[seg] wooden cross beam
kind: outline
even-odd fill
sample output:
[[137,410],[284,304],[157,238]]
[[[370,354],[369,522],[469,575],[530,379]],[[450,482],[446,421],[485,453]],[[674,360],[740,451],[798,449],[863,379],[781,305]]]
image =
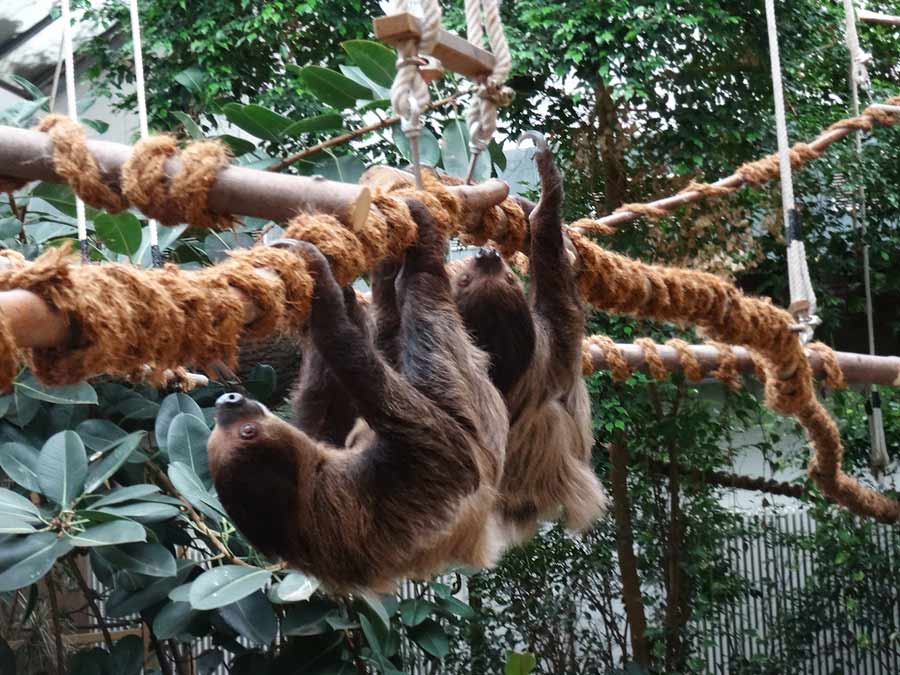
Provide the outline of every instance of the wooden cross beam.
[[[479,79],[493,74],[495,59],[492,54],[454,34],[441,29],[439,33],[438,40],[432,52],[445,68],[471,79]],[[402,13],[375,18],[373,23],[376,37],[383,42],[395,46],[411,39],[418,40],[422,37],[421,19],[410,13]]]
[[860,21],[867,23],[871,23],[885,25],[900,26],[900,16],[894,16],[882,13],[865,10],[858,10],[857,14]]

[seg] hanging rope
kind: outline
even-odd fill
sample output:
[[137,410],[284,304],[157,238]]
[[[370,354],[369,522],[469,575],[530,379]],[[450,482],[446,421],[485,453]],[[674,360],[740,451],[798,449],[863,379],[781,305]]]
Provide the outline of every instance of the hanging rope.
[[[865,186],[861,180],[856,192],[856,201],[851,206],[851,217],[854,227],[859,233],[862,246],[864,290],[869,354],[875,356],[874,315],[871,287],[870,250],[867,238],[867,208]],[[845,20],[845,37],[850,56],[849,83],[853,115],[858,116],[860,108],[859,97],[859,87],[868,85],[869,77],[865,64],[872,57],[860,48],[856,25],[856,13],[852,0],[844,0]],[[866,385],[867,400],[866,407],[870,439],[870,466],[876,475],[883,473],[887,468],[889,461],[879,391],[870,385]],[[858,167],[862,162],[862,130],[856,130],[854,134],[855,153]]]
[[[401,129],[409,141],[411,158],[418,188],[422,187],[419,141],[421,134],[421,114],[430,105],[430,96],[427,82],[419,68],[428,64],[423,55],[430,55],[436,45],[441,24],[442,13],[438,0],[421,0],[423,10],[422,25],[422,34],[418,42],[412,38],[398,45],[397,73],[391,88],[391,99],[393,111],[401,120]],[[408,0],[397,0],[393,13],[408,12]]]
[[505,84],[512,67],[511,56],[500,14],[500,0],[466,0],[465,7],[468,41],[477,46],[483,46],[486,26],[488,42],[495,58],[495,64],[492,74],[479,82],[476,97],[467,111],[467,124],[469,132],[471,157],[466,179],[466,183],[471,183],[478,158],[487,148],[497,128],[497,112],[499,107],[508,106],[513,100],[514,92]]
[[815,328],[820,322],[817,316],[817,299],[810,279],[804,244],[794,196],[791,163],[791,150],[788,139],[778,38],[774,4],[774,0],[765,0],[777,132],[782,198],[786,236],[789,286],[791,302],[791,312],[797,320],[801,338],[805,343],[811,340]]

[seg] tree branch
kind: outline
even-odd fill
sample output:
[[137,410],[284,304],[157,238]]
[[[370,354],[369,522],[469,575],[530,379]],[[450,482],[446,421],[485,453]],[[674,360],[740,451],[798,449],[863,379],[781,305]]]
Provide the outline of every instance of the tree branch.
[[108,649],[111,653],[113,645],[111,635],[108,627],[96,601],[96,592],[89,587],[81,571],[73,558],[70,556],[67,560],[69,567],[72,572],[81,591],[89,605],[102,632]]
[[55,638],[57,669],[58,675],[65,675],[66,672],[64,650],[62,636],[62,631],[59,614],[59,610],[56,591],[56,585],[53,576],[52,568],[46,577],[49,601],[51,608],[51,617]]

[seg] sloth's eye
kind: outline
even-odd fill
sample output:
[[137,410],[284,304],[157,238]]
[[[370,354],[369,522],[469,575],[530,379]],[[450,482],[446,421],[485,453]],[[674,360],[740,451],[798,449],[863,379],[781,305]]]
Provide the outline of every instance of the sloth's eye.
[[459,277],[458,281],[458,285],[464,287],[468,285],[471,281],[471,277],[468,273],[464,273]]
[[252,439],[257,436],[258,431],[257,426],[253,424],[248,423],[241,425],[239,430],[239,434],[241,438],[247,440]]

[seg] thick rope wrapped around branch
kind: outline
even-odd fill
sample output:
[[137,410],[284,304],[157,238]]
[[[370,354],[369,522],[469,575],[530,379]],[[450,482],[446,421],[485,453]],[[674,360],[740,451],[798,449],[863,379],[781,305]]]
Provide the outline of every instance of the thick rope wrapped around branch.
[[766,404],[778,413],[795,417],[806,430],[815,451],[809,465],[809,474],[825,494],[857,514],[871,516],[883,522],[900,521],[900,503],[861,485],[841,470],[843,449],[837,427],[816,397],[812,381],[812,369],[797,334],[792,330],[792,316],[765,300],[745,296],[735,287],[714,275],[682,269],[648,265],[605,250],[577,232],[570,232],[570,237],[580,257],[579,288],[585,300],[600,309],[682,324],[691,324],[701,327],[710,338],[732,345],[745,345],[761,356],[766,373]]

